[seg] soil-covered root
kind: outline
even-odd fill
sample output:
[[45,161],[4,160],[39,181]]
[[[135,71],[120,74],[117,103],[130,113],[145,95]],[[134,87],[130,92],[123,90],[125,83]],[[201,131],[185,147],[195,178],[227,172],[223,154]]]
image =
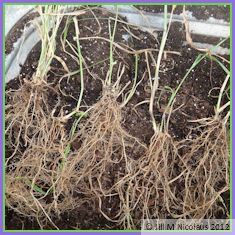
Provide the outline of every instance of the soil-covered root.
[[55,101],[55,106],[51,108],[51,102],[49,106],[49,98],[46,94],[47,89],[54,90],[47,85],[41,84],[40,86],[31,82],[27,82],[18,90],[7,94],[8,104],[6,112],[6,117],[7,129],[6,133],[8,146],[10,150],[6,160],[6,205],[25,216],[34,216],[38,219],[39,224],[43,224],[43,218],[52,222],[51,217],[56,214],[58,215],[71,207],[70,198],[65,195],[70,192],[69,185],[60,185],[61,179],[61,173],[65,159],[65,150],[68,143],[68,137],[65,131],[64,124],[61,123],[58,118],[53,117],[58,101]]
[[179,166],[182,172],[186,172],[181,177],[178,183],[183,186],[183,189],[179,195],[182,201],[181,203],[182,211],[175,217],[199,219],[206,218],[229,218],[229,207],[228,203],[229,199],[225,196],[229,191],[229,133],[229,129],[225,121],[218,117],[216,118],[204,119],[199,121],[199,128],[193,131],[199,131],[200,127],[201,133],[196,138],[184,140],[180,143],[182,154],[182,160]]
[[64,172],[68,178],[72,183],[74,190],[73,194],[82,195],[80,199],[78,197],[76,204],[85,199],[93,200],[98,208],[105,218],[115,223],[121,222],[119,221],[120,214],[125,213],[122,203],[122,198],[128,188],[119,186],[124,182],[128,175],[132,175],[134,162],[146,151],[146,146],[137,139],[129,134],[123,129],[122,124],[123,120],[121,107],[117,100],[117,91],[110,87],[105,87],[101,98],[93,107],[87,120],[79,131],[79,135],[74,139],[80,147],[73,153],[69,156]]
[[155,133],[151,140],[148,148],[143,156],[135,162],[133,169],[134,169],[134,173],[126,180],[127,188],[124,199],[126,205],[128,205],[129,213],[123,214],[123,227],[130,229],[140,229],[141,223],[141,219],[165,219],[169,214],[168,209],[169,203],[172,199],[171,191],[169,188],[170,180],[178,177],[177,172],[173,171],[177,157],[177,148],[172,138],[167,133],[159,131]]
[[[31,143],[33,138],[39,138],[46,139],[48,133],[51,126],[47,119],[51,117],[56,110],[56,107],[59,103],[57,99],[58,95],[56,91],[50,85],[42,83],[37,84],[32,81],[25,80],[24,84],[17,90],[11,90],[7,92],[6,97],[7,101],[6,110],[6,142],[12,157],[18,152],[23,150],[27,148]],[[55,97],[53,101],[48,95],[48,90],[52,96]]]

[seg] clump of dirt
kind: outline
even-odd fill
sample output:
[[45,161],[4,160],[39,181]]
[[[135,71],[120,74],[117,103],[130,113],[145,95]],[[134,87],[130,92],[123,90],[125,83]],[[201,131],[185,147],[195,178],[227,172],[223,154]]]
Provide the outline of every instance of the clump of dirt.
[[[53,59],[46,77],[47,85],[32,86],[32,79],[37,69],[41,50],[40,42],[36,45],[29,55],[18,77],[7,83],[6,89],[7,141],[7,188],[6,192],[8,197],[6,224],[7,229],[123,229],[140,229],[140,218],[172,218],[174,214],[182,215],[184,210],[191,211],[193,206],[188,204],[180,207],[184,199],[188,202],[189,195],[194,196],[195,205],[201,205],[192,188],[195,180],[190,181],[182,180],[196,164],[199,168],[194,171],[197,177],[206,168],[211,171],[211,166],[199,163],[209,158],[199,158],[208,150],[201,134],[203,127],[193,120],[204,118],[212,118],[215,114],[214,110],[225,75],[218,63],[206,58],[197,66],[187,78],[176,96],[173,111],[169,114],[166,109],[171,93],[167,86],[174,91],[198,55],[198,51],[183,43],[186,39],[183,25],[174,23],[170,30],[160,68],[159,88],[154,101],[154,114],[157,121],[161,122],[163,113],[169,118],[169,131],[163,135],[154,134],[148,108],[151,90],[162,32],[150,34],[128,24],[119,16],[114,39],[112,81],[116,88],[104,85],[110,68],[110,51],[109,24],[112,29],[115,23],[115,16],[102,8],[90,8],[86,13],[76,17],[79,29],[79,37],[84,66],[83,74],[84,90],[80,112],[89,111],[74,128],[74,124],[78,119],[77,113],[68,119],[63,118],[75,110],[81,90],[81,73],[76,52],[76,34],[72,18],[67,16],[63,18],[57,33],[55,55],[63,60]],[[212,216],[208,211],[220,207],[220,212],[213,216],[227,217],[229,205],[222,204],[217,207],[220,195],[228,204],[228,178],[221,177],[221,185],[217,186],[218,180],[211,176],[214,192],[210,191],[211,198],[206,198],[207,207],[203,214],[191,213],[191,218]],[[133,95],[126,105],[122,106],[134,83],[135,73],[137,86]],[[224,167],[219,173],[227,171],[229,153],[225,152],[225,159],[217,159]],[[25,109],[31,119],[24,120],[16,113],[22,113]],[[213,139],[214,132],[209,132],[211,141],[207,146],[212,146],[219,141]],[[186,155],[185,149],[197,160],[192,163]],[[221,137],[226,137],[226,127],[222,127]],[[18,110],[12,110],[12,104],[17,104]],[[222,104],[226,103],[229,97],[222,98]],[[75,135],[70,138],[71,129],[75,130]],[[216,194],[216,201],[209,201]],[[136,69],[136,55],[138,55],[138,65]],[[50,132],[51,139],[44,138]],[[219,146],[228,147],[227,142]],[[221,148],[213,156],[220,154]],[[195,145],[199,146],[197,150],[193,149]],[[29,143],[34,147],[33,153]]]

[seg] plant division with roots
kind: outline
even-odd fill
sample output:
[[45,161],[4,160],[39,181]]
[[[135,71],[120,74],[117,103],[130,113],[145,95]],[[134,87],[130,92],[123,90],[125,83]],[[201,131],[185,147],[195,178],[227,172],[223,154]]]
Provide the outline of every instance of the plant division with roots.
[[[10,155],[6,160],[6,200],[7,206],[26,216],[31,216],[36,217],[41,228],[44,219],[48,220],[57,228],[49,216],[60,212],[60,205],[64,205],[69,204],[66,196],[62,194],[58,196],[57,191],[59,175],[59,169],[64,158],[64,154],[68,140],[64,125],[57,116],[63,116],[62,109],[59,108],[58,92],[47,80],[47,74],[50,69],[50,65],[53,59],[58,58],[55,54],[56,46],[56,37],[63,15],[64,9],[60,6],[51,6],[40,7],[39,5],[38,10],[41,22],[35,21],[41,40],[41,52],[37,69],[32,78],[24,78],[22,86],[17,90],[12,90],[7,93],[7,97],[8,103],[6,107],[6,140]],[[51,92],[56,98],[52,102],[47,92]],[[53,198],[52,200],[47,198]]]
[[124,216],[124,227],[129,229],[138,228],[140,225],[140,214],[142,219],[165,218],[169,215],[167,213],[168,205],[167,201],[169,196],[168,193],[168,180],[172,173],[171,169],[175,158],[177,155],[177,148],[176,148],[173,140],[167,131],[167,123],[164,123],[164,116],[161,125],[157,125],[155,120],[153,108],[154,100],[156,91],[158,88],[159,80],[159,71],[160,65],[171,23],[174,7],[173,7],[169,21],[169,24],[167,28],[167,7],[166,5],[164,10],[165,18],[164,30],[160,47],[157,60],[155,64],[155,71],[154,82],[151,88],[151,95],[149,105],[149,110],[153,125],[154,133],[150,141],[150,143],[144,155],[135,162],[134,171],[132,175],[125,181],[129,189],[126,193],[125,199],[126,203],[130,205],[128,214]]
[[[137,81],[138,65],[138,55],[135,55],[135,75],[133,84],[131,90],[127,92],[122,101],[118,103],[118,99],[123,93],[123,91],[127,86],[121,89],[120,83],[123,74],[125,70],[125,66],[118,65],[117,79],[113,78],[113,68],[116,63],[113,57],[113,49],[114,39],[117,22],[117,14],[112,32],[109,24],[110,44],[110,66],[105,81],[102,81],[103,85],[103,89],[101,97],[98,102],[91,107],[89,113],[87,120],[80,127],[77,134],[74,135],[73,140],[79,143],[80,147],[75,151],[68,155],[68,159],[64,168],[64,182],[69,181],[73,188],[73,193],[70,195],[81,195],[81,197],[73,198],[74,204],[79,206],[86,202],[90,205],[94,205],[94,210],[98,210],[106,219],[112,222],[121,223],[120,214],[126,213],[123,203],[121,199],[125,193],[126,188],[120,189],[119,185],[133,172],[132,166],[136,156],[130,150],[134,149],[137,154],[145,153],[146,147],[141,141],[129,134],[122,126],[123,121],[122,112],[123,107],[126,105],[133,95],[138,85]],[[77,41],[79,41],[79,33],[78,25],[75,24]],[[112,208],[118,204],[118,210]]]
[[209,218],[217,218],[221,213],[229,217],[229,206],[226,197],[222,197],[222,195],[226,195],[229,191],[230,186],[229,161],[229,131],[228,122],[230,113],[225,110],[229,106],[230,101],[221,106],[221,102],[222,96],[229,79],[229,75],[228,74],[221,88],[214,116],[209,118],[205,118],[193,121],[199,124],[192,131],[201,133],[194,138],[188,138],[179,143],[179,148],[182,152],[181,164],[179,164],[180,170],[185,173],[182,176],[181,181],[184,185],[184,189],[181,193],[182,200],[180,203],[182,208],[180,217],[185,218],[189,217],[194,219]]

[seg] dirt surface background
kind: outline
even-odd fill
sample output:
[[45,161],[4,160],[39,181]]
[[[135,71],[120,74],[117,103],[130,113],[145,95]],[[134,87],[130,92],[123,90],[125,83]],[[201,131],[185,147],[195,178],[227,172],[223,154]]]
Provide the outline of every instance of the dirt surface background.
[[[219,5],[221,6],[216,5],[212,5],[208,6],[204,5],[205,6],[193,5],[186,5],[185,9],[188,11],[192,12],[192,16],[199,20],[207,20],[211,17],[229,22],[230,20],[230,9],[229,5],[224,4],[226,5]],[[142,11],[152,13],[163,13],[164,11],[164,7],[162,6],[146,6],[136,5],[135,7]],[[183,6],[177,6],[175,10],[175,14],[181,14],[183,9]],[[171,9],[171,6],[168,7],[170,13]]]

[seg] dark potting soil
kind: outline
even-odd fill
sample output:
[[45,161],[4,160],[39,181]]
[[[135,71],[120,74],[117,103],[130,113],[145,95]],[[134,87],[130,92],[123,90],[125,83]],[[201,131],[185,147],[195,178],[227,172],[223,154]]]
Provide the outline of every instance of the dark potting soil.
[[[213,116],[219,90],[214,88],[220,87],[226,75],[218,64],[206,57],[189,75],[177,94],[173,112],[170,119],[169,132],[174,139],[181,140],[187,136],[194,124],[188,121]],[[108,17],[113,16],[105,10],[93,10],[97,18],[90,12],[78,17],[81,49],[87,68],[84,72],[85,89],[82,106],[86,106],[84,110],[98,101],[102,92],[102,83],[100,79],[104,80],[109,68],[109,42],[99,39],[90,39],[82,40],[82,38],[96,36],[109,38],[108,29]],[[156,119],[160,122],[161,118],[169,99],[171,93],[165,87],[170,87],[175,90],[186,73],[200,53],[189,46],[182,44],[185,40],[185,34],[183,25],[175,22],[171,27],[165,50],[170,52],[162,59],[159,81],[159,89],[156,94],[154,109]],[[139,59],[138,68],[138,81],[143,79],[129,103],[123,109],[123,126],[128,132],[148,145],[153,134],[147,103],[138,104],[150,98],[150,88],[145,56],[142,52]],[[64,114],[70,113],[76,107],[80,89],[80,73],[61,79],[67,73],[61,64],[53,59],[48,76],[48,81],[59,94],[59,97],[49,93],[49,104],[54,108],[56,101],[61,100],[57,111],[63,107]],[[61,229],[121,229],[103,217],[95,206],[91,204],[84,204],[82,207],[61,215],[61,217],[53,220],[56,225]],[[127,25],[118,22],[114,41],[137,50],[149,48],[159,49],[162,33],[158,32],[156,37],[145,32],[130,27],[131,35],[126,31]],[[24,81],[22,78],[31,79],[36,70],[40,54],[41,48],[40,43],[33,48],[22,68],[19,76],[6,84],[6,90],[18,89]],[[125,64],[125,71],[121,80],[121,88],[128,82],[133,82],[135,63],[135,57],[115,47],[114,52],[114,59],[118,63],[114,66],[112,79],[116,80],[119,63]],[[6,229],[40,229],[35,219],[28,217],[23,217],[7,208],[6,219]],[[56,55],[63,59],[71,72],[80,70],[77,62],[64,52],[60,42],[60,37],[63,31],[66,19],[64,19],[58,32]],[[75,32],[73,24],[71,21],[68,32],[67,39],[72,44],[76,45],[74,40]],[[111,203],[107,201],[107,207],[112,206],[113,211],[118,204],[118,200],[113,199]],[[149,55],[151,78],[154,79],[154,66]],[[76,117],[72,117],[66,125],[68,133]],[[73,149],[79,148],[79,143],[73,142]],[[153,57],[157,58],[158,52],[152,52]],[[50,224],[44,229],[53,229]],[[73,53],[69,46],[66,50]],[[131,88],[131,83],[124,92]],[[126,40],[127,34],[129,38]]]
[[[223,5],[199,5],[201,6],[195,5],[186,5],[185,7],[186,11],[188,11],[192,12],[192,16],[199,20],[207,20],[212,17],[213,18],[221,20],[228,22],[230,21],[230,7],[227,3]],[[150,5],[152,6],[140,5],[135,6],[135,7],[142,11],[152,13],[163,13],[164,11],[164,7],[162,6],[154,5],[156,6]],[[174,12],[176,14],[181,14],[183,10],[183,6],[177,6]],[[171,6],[169,6],[168,8],[169,13],[171,10]]]

